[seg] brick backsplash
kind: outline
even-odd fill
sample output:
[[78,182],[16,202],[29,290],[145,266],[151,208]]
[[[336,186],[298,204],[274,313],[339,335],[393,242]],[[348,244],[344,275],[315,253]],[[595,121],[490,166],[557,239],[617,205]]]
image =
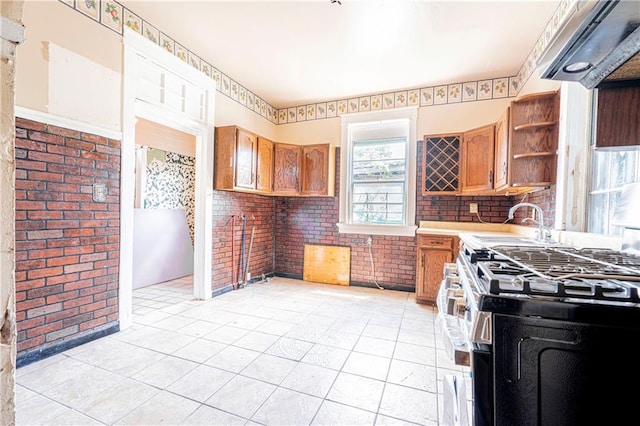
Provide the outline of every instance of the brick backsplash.
[[[245,260],[249,255],[250,244],[251,250],[248,269],[252,279],[259,277],[263,274],[270,275],[274,272],[274,208],[275,202],[273,197],[235,192],[221,191],[213,191],[213,232],[212,287],[213,291],[226,288],[239,281],[244,281],[241,266],[242,229],[243,225],[242,215],[247,216],[245,235]],[[254,228],[253,244],[251,246],[251,234]]]
[[[120,141],[23,119],[16,118],[16,235],[16,312],[18,332],[18,355],[36,348],[40,349],[117,324],[118,318],[118,297],[120,217]],[[92,197],[93,183],[105,184],[107,191],[106,202],[94,202]]]

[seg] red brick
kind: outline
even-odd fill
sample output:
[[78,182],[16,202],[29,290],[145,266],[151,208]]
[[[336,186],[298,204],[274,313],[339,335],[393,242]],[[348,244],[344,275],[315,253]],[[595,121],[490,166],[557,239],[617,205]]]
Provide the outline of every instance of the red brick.
[[30,259],[40,259],[45,258],[58,257],[63,255],[63,249],[59,248],[50,248],[52,249],[34,250],[30,250],[28,254]]
[[50,342],[75,334],[79,331],[79,327],[76,325],[70,327],[47,333],[46,338],[46,342]]
[[[79,276],[77,273],[72,273],[70,274],[66,274],[54,276],[46,278],[47,285],[62,284],[73,282],[77,280]],[[65,287],[65,291],[67,290]]]
[[29,138],[32,140],[50,143],[61,145],[64,143],[64,138],[58,135],[48,133],[33,131],[29,133]]
[[77,280],[71,281],[66,284],[65,283],[64,290],[66,291],[75,290],[90,287],[93,285],[93,280],[89,279],[86,279],[82,280]]
[[16,200],[15,205],[16,210],[36,210],[40,211],[46,209],[46,203],[41,201],[26,201]]
[[42,279],[30,280],[18,279],[17,274],[16,275],[16,291],[23,291],[43,287],[45,286],[45,279],[41,278]]
[[24,339],[19,339],[19,340],[17,344],[17,348],[18,352],[23,352],[29,349],[40,346],[45,343],[45,336],[39,336],[32,339],[22,340]]
[[64,182],[64,175],[60,173],[52,173],[32,170],[27,172],[28,179],[33,180],[45,181],[50,182]]
[[16,271],[30,271],[34,269],[38,269],[46,267],[46,262],[45,258],[40,260],[36,260],[22,261],[16,262],[16,266],[15,267]]
[[78,256],[66,256],[62,257],[63,256],[55,258],[49,259],[47,261],[47,265],[48,267],[57,266],[61,266],[70,265],[74,264],[78,262]]
[[28,217],[30,220],[45,219],[51,219],[53,220],[62,218],[62,212],[58,211],[29,211],[28,213]]
[[[72,299],[78,300],[77,297],[79,293],[77,290],[67,292],[55,294],[46,297],[47,304],[51,304],[68,301]],[[70,306],[63,303],[63,309],[74,306],[73,304]],[[62,290],[62,285],[60,285],[60,289]]]
[[105,317],[101,317],[87,322],[82,324],[80,324],[80,331],[84,331],[87,330],[92,329],[101,325],[106,324],[107,320]]
[[[80,309],[76,308],[70,308],[72,309],[67,309],[47,315],[45,318],[45,322],[48,323],[56,322],[62,320],[78,315]],[[41,318],[43,317],[38,317]]]
[[16,159],[16,168],[23,170],[28,170],[45,172],[47,169],[47,162],[40,162],[32,161],[21,159]]
[[41,269],[31,270],[27,273],[28,279],[34,279],[44,277],[48,277],[56,275],[59,275],[63,273],[63,267],[51,267],[49,268],[45,268]]
[[103,299],[99,301],[79,306],[79,312],[82,313],[94,311],[102,309],[106,307],[107,305],[105,301]]
[[75,298],[64,302],[64,308],[66,309],[76,307],[78,307],[82,305],[86,305],[91,303],[95,301],[94,300],[93,296],[83,296],[85,297]]

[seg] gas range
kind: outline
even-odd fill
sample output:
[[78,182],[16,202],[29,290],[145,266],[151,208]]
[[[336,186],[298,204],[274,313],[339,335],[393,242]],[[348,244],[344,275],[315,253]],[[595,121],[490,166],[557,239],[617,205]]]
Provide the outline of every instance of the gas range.
[[640,370],[618,375],[600,367],[602,360],[629,360],[640,358],[640,349],[629,343],[640,339],[640,257],[629,253],[608,249],[581,249],[564,246],[494,246],[489,248],[462,247],[454,265],[447,265],[438,301],[446,345],[461,363],[470,367],[473,398],[471,419],[474,425],[594,424],[601,420],[608,424],[626,424],[635,416],[624,410],[608,411],[606,421],[600,406],[634,404],[634,398],[618,392],[628,380],[640,381]]

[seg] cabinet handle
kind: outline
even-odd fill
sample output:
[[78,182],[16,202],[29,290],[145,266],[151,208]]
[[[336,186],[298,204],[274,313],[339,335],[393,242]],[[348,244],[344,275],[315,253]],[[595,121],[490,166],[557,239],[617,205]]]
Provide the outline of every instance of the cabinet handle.
[[491,169],[488,173],[488,181],[490,184],[493,183],[493,172]]
[[441,241],[432,241],[431,240],[430,245],[443,245],[443,242]]

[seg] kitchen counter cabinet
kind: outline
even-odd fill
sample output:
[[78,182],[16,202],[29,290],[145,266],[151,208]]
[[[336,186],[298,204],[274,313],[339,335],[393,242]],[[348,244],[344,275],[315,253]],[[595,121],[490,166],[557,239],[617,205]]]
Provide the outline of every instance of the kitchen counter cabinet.
[[417,248],[416,283],[416,300],[418,303],[431,304],[435,304],[436,299],[439,287],[444,277],[443,272],[445,263],[449,263],[453,262],[458,253],[459,237],[452,235],[439,234],[419,234]]

